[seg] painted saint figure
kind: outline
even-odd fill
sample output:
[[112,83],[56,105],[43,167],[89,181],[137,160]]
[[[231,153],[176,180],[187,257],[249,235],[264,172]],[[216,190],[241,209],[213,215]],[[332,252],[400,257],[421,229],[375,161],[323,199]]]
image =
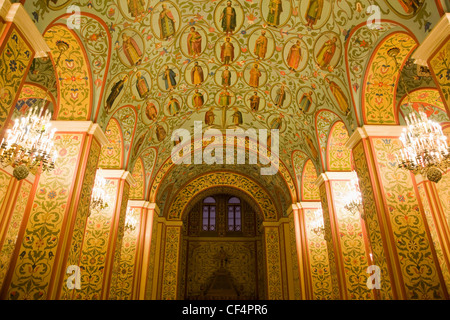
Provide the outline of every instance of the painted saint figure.
[[255,91],[253,96],[252,96],[249,98],[251,110],[255,112],[259,110],[260,100],[260,96],[259,98],[258,93],[259,92]]
[[194,94],[192,98],[192,102],[194,107],[197,108],[201,108],[203,106],[204,102],[204,97],[202,93],[197,89],[196,89]]
[[202,49],[202,38],[201,34],[197,31],[196,32],[195,27],[191,27],[187,38],[188,54],[194,57],[194,58],[198,57],[201,53]]
[[321,17],[323,9],[324,3],[323,5],[323,0],[310,0],[308,6],[306,13],[305,18],[307,22],[306,26],[311,29],[317,22]]
[[225,64],[227,65],[234,60],[234,46],[232,42],[231,44],[231,38],[227,37],[224,43],[222,44],[221,49],[221,61]]
[[270,128],[273,130],[279,130],[281,128],[282,124],[282,117],[280,117],[282,116],[278,117],[272,120],[270,124]]
[[179,113],[180,109],[180,103],[177,99],[172,96],[171,96],[169,101],[168,104],[168,110],[170,115],[173,116],[177,115]]
[[254,64],[253,68],[250,70],[250,74],[249,85],[255,88],[259,87],[259,80],[261,76],[262,75],[260,70],[258,68],[258,64]]
[[215,120],[215,115],[213,111],[214,109],[212,106],[212,108],[208,110],[205,114],[205,122],[208,126],[212,126],[213,125]]
[[125,75],[122,79],[115,83],[113,87],[111,88],[109,96],[107,98],[105,108],[108,113],[111,109],[115,101],[123,89],[124,85],[127,81],[128,79],[128,75]]
[[142,16],[146,13],[145,2],[144,0],[128,0],[127,2],[128,10],[131,16],[135,18]]
[[159,16],[159,23],[161,38],[163,39],[167,39],[171,36],[173,36],[176,32],[176,26],[175,19],[171,11],[168,9],[166,4],[162,4],[162,10]]
[[277,27],[280,23],[280,16],[283,11],[282,4],[282,0],[271,0],[269,4],[269,12],[267,18],[267,23],[271,26]]
[[231,96],[230,91],[229,93],[227,89],[224,89],[219,95],[219,105],[222,107],[228,107],[231,103]]
[[334,37],[333,38],[327,41],[323,44],[316,57],[317,58],[317,62],[320,68],[324,69],[328,67],[335,54],[337,46],[336,43],[337,43],[337,39],[338,38]]
[[231,84],[231,72],[229,70],[228,66],[226,66],[225,69],[222,74],[222,85],[225,86],[230,86]]
[[243,124],[243,120],[242,113],[236,107],[232,109],[235,111],[234,112],[232,116],[232,123],[236,126],[242,125]]
[[158,112],[155,106],[152,102],[148,101],[146,104],[146,108],[145,112],[148,119],[153,121],[156,119]]
[[161,125],[157,125],[156,130],[156,131],[157,140],[160,142],[164,140],[167,134],[166,130]]
[[328,78],[325,79],[329,86],[330,90],[335,98],[342,112],[346,115],[350,112],[350,106],[348,102],[347,98],[342,89],[333,81],[332,81]]
[[177,84],[176,80],[176,76],[175,72],[166,65],[163,74],[162,78],[164,81],[166,90],[173,90]]
[[191,81],[193,85],[200,85],[204,80],[204,75],[202,67],[197,63],[199,62],[195,62],[194,65],[193,69],[191,71]]
[[267,51],[268,41],[267,37],[265,36],[266,32],[265,30],[262,30],[260,35],[255,44],[254,53],[259,59],[264,59],[266,55]]
[[142,59],[142,52],[137,43],[134,39],[130,37],[125,33],[123,33],[122,36],[123,43],[122,44],[122,48],[125,55],[128,61],[131,66],[135,66],[140,64]]
[[398,0],[398,1],[406,13],[410,14],[412,13],[416,13],[419,9],[422,3],[420,0]]
[[280,88],[277,89],[276,94],[275,102],[275,106],[279,108],[283,107],[284,101],[286,100],[286,96],[285,83],[282,83],[280,87]]
[[295,71],[299,66],[301,60],[303,60],[300,40],[297,40],[295,44],[294,43],[290,49],[287,59],[287,63],[289,67],[290,70]]
[[303,94],[299,102],[300,109],[305,113],[309,112],[310,109],[313,103],[312,97],[313,93],[314,92],[310,91]]
[[317,149],[315,147],[312,140],[307,134],[303,133],[304,138],[309,148],[314,159],[317,159],[318,155]]
[[136,89],[138,92],[141,99],[145,98],[149,93],[149,88],[148,83],[145,77],[143,76],[142,76],[141,72],[137,72],[136,75],[137,80],[136,81]]
[[228,0],[226,8],[224,8],[220,17],[219,20],[221,24],[223,31],[224,32],[228,34],[232,34],[234,31],[236,27],[236,11],[232,6],[232,2]]

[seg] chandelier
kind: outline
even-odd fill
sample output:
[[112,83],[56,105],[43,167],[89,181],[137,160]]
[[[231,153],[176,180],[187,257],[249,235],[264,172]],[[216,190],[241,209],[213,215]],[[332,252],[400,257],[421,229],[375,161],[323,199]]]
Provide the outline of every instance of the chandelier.
[[[363,217],[362,212],[363,214],[363,209],[362,196],[360,191],[358,178],[354,178],[348,183],[349,191],[346,197],[346,203],[344,207],[347,210],[354,215],[358,213]],[[354,172],[354,173],[356,177],[356,173]]]
[[320,209],[315,210],[314,215],[314,219],[312,223],[311,224],[311,229],[316,235],[320,236],[325,234],[325,231],[323,217],[323,212],[322,208],[318,208]]
[[92,211],[96,211],[98,212],[103,210],[107,208],[108,207],[108,203],[109,197],[106,191],[106,179],[103,177],[101,169],[98,169],[97,171],[93,189],[92,190],[91,201],[90,208],[92,213]]
[[52,116],[48,110],[44,111],[44,105],[40,108],[37,106],[30,108],[27,112],[26,116],[15,120],[13,128],[8,130],[0,146],[0,162],[3,167],[10,166],[14,168],[13,175],[19,181],[24,179],[31,173],[35,175],[40,167],[43,172],[48,172],[54,169],[57,156],[57,152],[53,150],[54,145],[53,140],[56,129],[50,129],[51,125],[50,121]]
[[135,216],[136,210],[129,207],[128,207],[126,215],[125,226],[125,230],[133,231],[135,230],[137,226],[137,222],[138,222]]
[[[436,122],[429,119],[423,111],[419,110],[418,117],[414,111],[406,117],[407,126],[403,131],[400,137],[403,147],[397,155],[397,161],[399,164],[399,168],[411,171],[415,174],[419,173],[427,177],[428,180],[436,183],[440,181],[443,175],[450,166],[450,149],[447,144],[447,138],[443,133],[441,126]],[[397,68],[399,67],[396,57],[400,51],[398,48],[393,48],[388,51],[388,55],[394,58]],[[400,78],[407,96],[407,104],[410,105],[411,101],[408,91],[403,79],[404,78]]]

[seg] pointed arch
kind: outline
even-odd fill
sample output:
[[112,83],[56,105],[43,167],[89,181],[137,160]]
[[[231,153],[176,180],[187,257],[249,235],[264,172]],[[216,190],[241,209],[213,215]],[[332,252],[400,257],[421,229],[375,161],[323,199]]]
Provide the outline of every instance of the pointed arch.
[[141,158],[139,156],[135,163],[132,171],[132,175],[134,179],[135,183],[134,184],[130,186],[130,190],[129,199],[134,200],[143,200],[145,196],[145,175],[144,164]]
[[135,137],[138,117],[137,113],[135,109],[132,105],[127,105],[121,107],[116,110],[112,116],[120,124],[122,135],[124,158],[123,168],[126,169],[129,167],[130,159],[132,153],[131,149]]
[[302,201],[320,201],[320,194],[319,189],[315,183],[318,177],[316,168],[315,168],[314,164],[311,159],[308,159],[305,164],[303,170],[302,176],[301,195]]
[[352,171],[352,152],[345,145],[349,138],[349,134],[347,129],[342,121],[336,121],[332,126],[329,135],[326,152],[326,165],[327,171]]
[[303,170],[305,163],[309,158],[307,154],[305,152],[298,150],[296,150],[292,153],[291,158],[292,165],[297,183],[298,199],[301,199],[301,194],[302,176]]

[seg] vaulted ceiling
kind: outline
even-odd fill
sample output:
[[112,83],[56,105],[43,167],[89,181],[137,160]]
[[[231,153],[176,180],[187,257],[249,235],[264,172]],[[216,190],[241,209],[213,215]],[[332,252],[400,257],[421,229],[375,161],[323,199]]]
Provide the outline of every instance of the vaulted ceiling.
[[[240,0],[226,1],[192,0],[188,1],[120,0],[112,1],[94,0],[74,1],[25,1],[25,6],[48,42],[52,52],[52,65],[49,60],[36,60],[27,82],[49,88],[53,101],[59,100],[58,118],[62,120],[91,120],[100,124],[109,136],[120,131],[123,148],[119,160],[104,160],[104,165],[132,170],[137,159],[141,157],[145,173],[144,194],[149,195],[155,190],[177,189],[200,173],[217,170],[233,170],[251,176],[274,195],[288,183],[294,186],[293,197],[281,196],[277,203],[284,209],[290,201],[298,200],[298,189],[306,159],[311,158],[318,173],[326,169],[323,148],[333,124],[341,120],[350,135],[356,127],[367,123],[394,124],[400,121],[393,105],[404,95],[397,87],[399,72],[386,53],[392,47],[400,48],[399,63],[403,65],[413,50],[426,36],[439,19],[437,1],[412,1],[419,4],[416,8],[400,0],[384,0],[370,1],[370,5],[378,5],[382,21],[375,29],[366,23],[372,19],[368,1],[340,0]],[[258,166],[252,168],[227,165],[168,166],[168,160],[174,145],[170,136],[175,129],[184,128],[193,132],[195,121],[205,121],[207,117],[210,122],[204,122],[204,127],[222,130],[239,127],[245,129],[280,129],[280,158],[283,168],[276,177],[257,177]],[[434,87],[429,78],[417,77],[415,66],[408,63],[403,74],[411,89],[422,86]],[[393,96],[386,108],[372,109],[375,100],[387,92]],[[52,67],[57,59],[61,40],[70,46],[62,54],[56,77]],[[383,92],[368,91],[367,86],[387,82]],[[221,47],[229,41],[233,55],[227,60]],[[256,94],[260,98],[258,107],[252,109],[250,98]],[[194,96],[197,91],[203,95],[203,103],[197,105]],[[196,65],[202,68],[202,76],[192,74]],[[226,15],[228,3],[233,14],[228,21]],[[167,65],[174,72],[164,80]],[[387,112],[391,115],[384,120],[376,117]],[[280,87],[285,89],[284,99],[279,99]],[[230,100],[220,98],[226,89]],[[80,20],[76,21],[74,13],[80,13]],[[229,70],[230,80],[224,79]]]

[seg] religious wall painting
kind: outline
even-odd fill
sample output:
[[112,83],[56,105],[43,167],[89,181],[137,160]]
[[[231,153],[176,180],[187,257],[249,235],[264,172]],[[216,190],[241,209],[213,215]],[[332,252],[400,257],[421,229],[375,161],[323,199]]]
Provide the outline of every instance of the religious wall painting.
[[267,25],[273,27],[278,28],[283,26],[288,23],[289,19],[291,18],[292,12],[292,4],[290,0],[261,0],[260,2],[261,14],[263,19]]
[[216,104],[220,107],[228,107],[233,106],[236,100],[236,97],[234,93],[226,88],[224,88],[217,93],[215,97]]
[[204,121],[206,125],[206,126],[211,127],[215,125],[216,118],[215,107],[211,107],[208,111],[205,112]]
[[331,0],[307,0],[301,1],[300,8],[300,16],[304,24],[309,30],[314,29],[321,29],[326,23],[329,19],[332,11],[333,4]]
[[208,101],[208,95],[206,91],[202,89],[196,88],[195,88],[188,93],[186,102],[189,107],[193,109],[199,109],[203,108]]
[[314,47],[314,58],[317,65],[320,69],[329,71],[335,68],[339,62],[341,56],[342,50],[342,45],[340,40],[340,36],[333,32],[328,32],[321,35],[316,41]]
[[117,44],[116,42],[116,48],[118,56],[121,62],[126,66],[130,68],[134,68],[139,65],[140,65],[144,57],[145,49],[145,43],[140,32],[133,29],[126,29],[121,32],[119,39]]
[[105,109],[108,113],[114,110],[127,87],[128,82],[129,82],[131,77],[127,73],[123,72],[114,77],[110,83],[108,88],[106,92]]
[[302,87],[298,90],[297,95],[297,100],[299,109],[301,113],[306,114],[310,114],[314,113],[315,110],[317,105],[317,99],[315,91],[309,87]]
[[308,63],[309,59],[309,51],[304,41],[297,37],[286,41],[283,52],[284,61],[289,70],[297,72],[303,71],[306,67]]
[[[50,10],[56,11],[61,9],[67,6],[71,1],[72,0],[52,0],[50,1],[46,1],[46,4],[47,8],[52,9]],[[10,2],[14,2],[16,1],[12,1]]]
[[237,107],[233,107],[232,110],[230,117],[230,122],[232,127],[236,127],[235,128],[240,126],[244,123],[243,116],[242,112]]
[[208,40],[207,34],[204,29],[200,26],[196,24],[197,25],[189,25],[185,27],[180,38],[180,48],[183,54],[188,57],[194,58],[198,58],[205,50],[207,48]]
[[124,18],[132,22],[137,21],[141,19],[147,14],[148,10],[148,6],[149,0],[119,0],[118,3],[118,7]]
[[134,100],[138,101],[142,101],[149,97],[152,86],[152,80],[150,74],[144,69],[138,69],[134,75],[130,77],[132,81],[129,81],[131,88],[132,95]]
[[156,139],[153,141],[162,142],[166,138],[169,132],[169,127],[167,123],[165,122],[158,122],[155,129],[154,135]]
[[269,60],[275,52],[275,38],[273,34],[270,30],[266,29],[257,29],[250,34],[248,38],[248,45],[249,51],[253,57],[259,60]]
[[264,94],[257,90],[253,90],[255,91],[248,91],[244,98],[245,103],[249,108],[252,112],[257,112],[265,110],[266,102]]
[[209,69],[207,64],[201,61],[195,60],[188,65],[184,71],[185,75],[186,82],[189,84],[197,87],[202,85],[207,79],[209,73]]
[[171,1],[159,1],[154,7],[152,11],[151,20],[151,26],[153,33],[157,39],[162,40],[169,40],[175,37],[181,26],[181,13],[176,5]]
[[329,76],[325,78],[325,82],[328,89],[327,92],[330,98],[334,103],[341,114],[348,115],[351,111],[351,106],[349,96],[347,91],[340,81],[335,77],[331,77]]
[[306,146],[309,151],[309,153],[312,157],[313,159],[317,160],[319,154],[316,147],[310,134],[305,131],[303,131],[303,136]]
[[183,105],[183,101],[182,97],[178,95],[170,94],[165,101],[164,109],[165,115],[170,117],[179,115],[182,109]]
[[230,36],[226,36],[216,42],[215,50],[217,61],[225,65],[229,65],[238,59],[241,51],[239,42],[234,37]]
[[214,20],[217,30],[229,35],[237,33],[241,28],[244,22],[244,11],[241,4],[237,1],[226,0],[220,2],[216,7],[214,13]]
[[259,88],[265,85],[267,81],[268,77],[267,71],[266,70],[263,65],[257,62],[250,62],[250,63],[246,65],[243,72],[243,76],[244,80],[248,85],[249,86],[255,89]]
[[159,110],[160,110],[159,103],[154,99],[147,99],[143,104],[141,108],[141,114],[142,112],[141,119],[143,120],[144,124],[148,125],[155,122],[158,116]]
[[414,17],[422,7],[425,1],[426,0],[385,0],[385,1],[390,8],[391,8],[393,12],[402,18],[406,18],[406,19]]
[[266,122],[270,130],[279,130],[279,133],[284,133],[282,132],[286,131],[287,127],[286,121],[284,119],[284,115],[281,113],[277,114],[273,114],[268,116]]
[[404,118],[410,113],[414,110],[416,112],[422,111],[426,114],[428,118],[439,123],[446,122],[450,120],[448,116],[441,96],[438,90],[433,88],[422,88],[409,93],[409,96],[405,96],[401,102],[400,100],[399,107],[400,105],[399,112]]
[[159,88],[164,91],[171,91],[175,90],[178,85],[180,81],[181,75],[181,73],[177,66],[173,64],[166,64],[159,70],[157,83]]
[[214,78],[217,85],[221,87],[232,87],[237,83],[238,79],[238,73],[234,67],[230,65],[223,65],[215,71]]
[[280,109],[284,109],[290,106],[293,98],[290,90],[286,83],[282,82],[273,86],[270,93],[274,107]]

